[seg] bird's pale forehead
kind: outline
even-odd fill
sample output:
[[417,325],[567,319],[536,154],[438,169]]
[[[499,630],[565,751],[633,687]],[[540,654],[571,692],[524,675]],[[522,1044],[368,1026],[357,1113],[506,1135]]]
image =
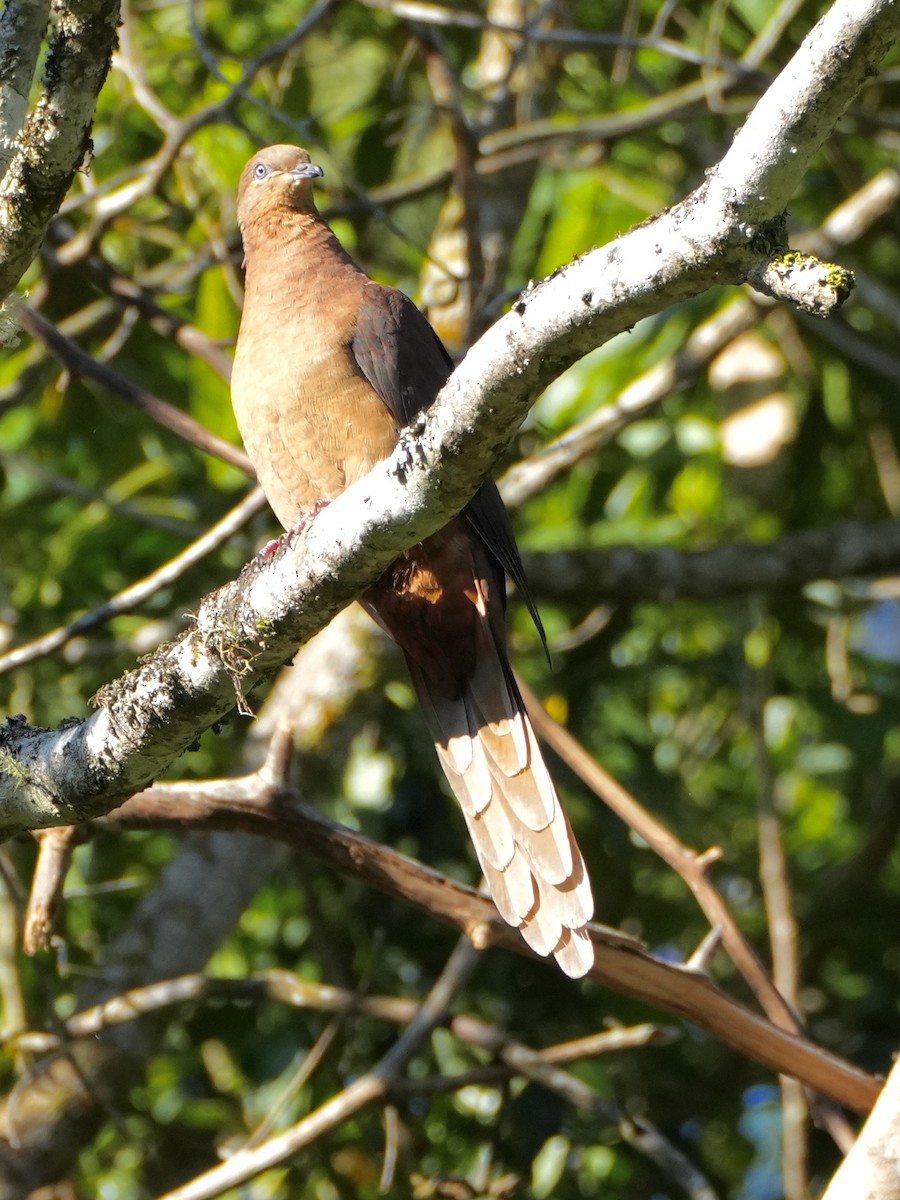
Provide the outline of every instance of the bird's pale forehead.
[[251,163],[263,162],[268,167],[287,171],[300,164],[311,163],[310,155],[305,149],[290,145],[276,145],[265,148],[259,152],[251,159]]

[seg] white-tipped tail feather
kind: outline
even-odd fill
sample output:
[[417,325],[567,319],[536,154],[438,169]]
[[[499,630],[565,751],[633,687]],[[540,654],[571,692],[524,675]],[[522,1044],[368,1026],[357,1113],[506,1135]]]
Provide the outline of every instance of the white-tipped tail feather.
[[446,777],[461,806],[480,863],[499,913],[507,923],[518,929],[529,946],[539,955],[552,955],[568,976],[581,977],[594,962],[593,947],[585,927],[593,913],[593,898],[585,864],[537,744],[535,735],[515,686],[499,657],[485,655],[459,699],[436,696],[418,672],[413,673]]

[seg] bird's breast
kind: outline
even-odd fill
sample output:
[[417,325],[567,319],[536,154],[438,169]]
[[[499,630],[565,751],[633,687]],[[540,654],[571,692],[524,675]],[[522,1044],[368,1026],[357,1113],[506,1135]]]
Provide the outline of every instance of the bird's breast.
[[397,438],[393,417],[356,366],[350,347],[355,311],[353,301],[359,291],[311,285],[309,280],[278,283],[270,279],[267,287],[248,286],[234,364],[232,395],[237,422],[246,448],[274,512],[285,528],[291,528],[320,501],[332,499],[390,453]]

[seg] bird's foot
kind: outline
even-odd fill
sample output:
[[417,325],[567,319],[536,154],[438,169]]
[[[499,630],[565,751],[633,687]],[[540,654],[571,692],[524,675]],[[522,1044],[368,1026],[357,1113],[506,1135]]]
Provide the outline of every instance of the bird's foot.
[[317,501],[311,510],[302,516],[293,527],[278,538],[270,540],[257,554],[256,559],[257,563],[261,565],[274,555],[281,547],[291,545],[293,541],[301,535],[307,527],[322,510],[330,504],[330,500],[323,499]]
[[284,540],[289,544],[301,535],[318,514],[331,503],[330,499],[321,499],[316,502],[311,510],[302,516],[301,516],[296,525],[283,536]]

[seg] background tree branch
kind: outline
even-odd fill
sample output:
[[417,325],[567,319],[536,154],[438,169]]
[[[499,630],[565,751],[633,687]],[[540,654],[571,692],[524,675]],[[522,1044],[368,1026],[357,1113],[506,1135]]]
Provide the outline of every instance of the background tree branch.
[[620,547],[598,550],[561,551],[527,555],[525,561],[529,579],[542,597],[589,602],[629,603],[644,599],[698,598],[798,588],[819,579],[851,580],[855,578],[900,572],[900,522],[886,521],[868,525],[856,522],[790,534],[768,544],[745,542],[721,545],[706,551],[654,550]]

